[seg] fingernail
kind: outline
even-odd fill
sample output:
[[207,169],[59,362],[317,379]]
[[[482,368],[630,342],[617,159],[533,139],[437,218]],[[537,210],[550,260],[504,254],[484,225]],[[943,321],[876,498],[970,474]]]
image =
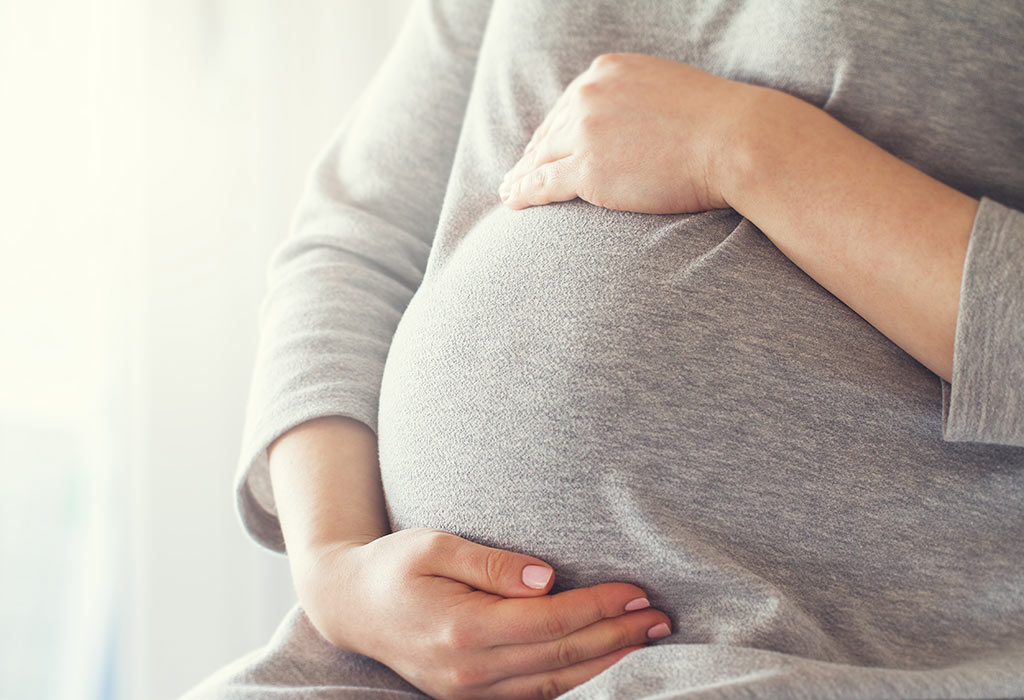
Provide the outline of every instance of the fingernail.
[[662,638],[668,636],[670,633],[670,629],[666,623],[659,623],[659,624],[651,627],[647,632],[647,637],[653,640]]
[[540,589],[545,587],[549,581],[553,572],[550,568],[534,565],[528,565],[523,569],[522,576],[523,583],[527,586],[536,589]]
[[625,611],[633,611],[642,609],[646,608],[650,606],[650,601],[646,598],[637,598],[632,600],[625,605]]

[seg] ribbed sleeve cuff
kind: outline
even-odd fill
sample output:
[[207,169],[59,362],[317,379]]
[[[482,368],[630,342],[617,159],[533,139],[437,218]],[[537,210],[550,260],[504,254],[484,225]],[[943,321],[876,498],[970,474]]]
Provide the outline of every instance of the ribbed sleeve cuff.
[[982,197],[971,232],[965,262],[957,322],[951,383],[942,382],[942,430],[944,441],[975,442],[1024,446],[1024,214],[986,198]]

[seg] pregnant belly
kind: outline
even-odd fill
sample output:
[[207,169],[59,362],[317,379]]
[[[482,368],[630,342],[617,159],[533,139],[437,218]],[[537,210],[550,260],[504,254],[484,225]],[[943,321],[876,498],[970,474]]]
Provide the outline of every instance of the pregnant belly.
[[[689,403],[686,376],[695,370],[677,348],[668,348],[686,280],[673,280],[666,257],[695,256],[727,239],[740,220],[719,214],[709,216],[700,241],[655,218],[601,210],[582,203],[509,212],[499,208],[463,235],[457,246],[441,245],[422,285],[405,312],[392,341],[381,387],[379,433],[382,476],[394,527],[438,527],[489,544],[557,557],[567,579],[586,576],[586,555],[597,539],[608,542],[620,524],[608,521],[597,494],[610,481],[644,490],[658,477],[638,461],[677,460],[689,440],[661,432],[679,419],[679,409]],[[690,307],[691,323],[718,333],[707,317],[717,311]],[[714,336],[700,340],[689,334],[697,344],[715,342]]]
[[[945,507],[943,501],[900,503],[901,493],[941,494],[934,481],[915,468],[925,459],[941,466],[951,460],[935,440],[938,383],[927,372],[786,260],[757,230],[731,212],[662,217],[606,211],[578,201],[514,212],[499,207],[454,242],[456,233],[443,231],[427,274],[395,332],[382,381],[378,423],[381,474],[392,528],[441,528],[479,543],[536,555],[556,567],[556,591],[608,581],[636,582],[674,621],[675,642],[723,642],[758,646],[828,660],[884,663],[908,653],[901,640],[876,641],[865,634],[881,615],[912,618],[933,603],[950,620],[948,594],[937,590],[932,602],[919,570],[892,575],[891,564],[937,549],[915,521]],[[855,602],[871,592],[878,609],[865,611],[852,603],[837,617],[837,599]],[[894,592],[891,606],[873,590],[881,574]],[[921,604],[908,610],[900,595],[912,590]],[[962,525],[993,538],[972,520]],[[942,655],[932,642],[921,653]]]

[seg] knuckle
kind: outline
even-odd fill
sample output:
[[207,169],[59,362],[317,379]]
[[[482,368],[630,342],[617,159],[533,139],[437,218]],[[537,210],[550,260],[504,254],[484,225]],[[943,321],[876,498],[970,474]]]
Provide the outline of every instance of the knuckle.
[[449,648],[456,651],[463,651],[469,649],[472,643],[472,633],[465,625],[455,625],[450,629],[448,637]]
[[603,119],[598,115],[592,112],[588,112],[579,117],[578,124],[578,129],[584,138],[590,137],[597,131],[599,127],[603,125]]
[[605,69],[617,65],[621,62],[622,58],[620,54],[612,52],[600,54],[593,59],[591,63],[591,67],[597,70]]
[[414,536],[418,538],[428,538],[432,536],[437,536],[450,534],[443,530],[434,528],[428,528],[423,527],[419,528],[413,528],[401,530],[393,534],[409,536]]
[[547,614],[543,619],[542,627],[545,635],[550,639],[557,639],[565,636],[567,628],[567,626],[561,617],[552,611]]
[[581,656],[581,650],[577,644],[568,638],[565,638],[556,642],[554,649],[555,660],[560,667],[570,666],[580,660]]
[[454,625],[450,622],[443,622],[435,628],[432,636],[434,648],[443,653],[451,649],[454,636]]
[[431,637],[433,647],[437,653],[444,653],[451,649],[452,633],[451,624],[440,624],[434,631]]
[[452,537],[451,533],[437,529],[426,529],[424,532],[424,536],[427,542],[435,546],[444,544]]
[[461,663],[454,666],[449,670],[448,679],[450,685],[453,691],[460,694],[465,697],[469,697],[469,691],[479,683],[481,678],[481,673],[479,668],[469,664]]
[[558,681],[556,677],[548,675],[542,679],[539,689],[539,697],[543,700],[552,700],[563,693],[562,684]]
[[644,627],[642,631],[636,631],[625,625],[619,625],[615,631],[614,638],[615,649],[621,649],[633,645],[637,643],[637,637],[641,638],[641,643],[646,642],[646,629],[650,626]]
[[577,93],[579,97],[585,100],[594,96],[603,91],[604,86],[601,80],[595,78],[580,83],[577,89]]
[[608,589],[601,584],[585,589],[587,595],[580,601],[584,611],[590,619],[597,621],[612,616],[608,614],[610,610],[609,601]]
[[503,551],[496,549],[488,550],[485,560],[485,575],[490,585],[496,588],[502,580],[503,582],[503,574],[508,569],[507,557]]
[[460,684],[458,675],[454,670],[450,670],[444,674],[444,678],[442,682],[444,691],[438,695],[445,700],[471,700],[471,695],[466,687]]
[[592,591],[594,595],[592,600],[596,612],[603,618],[616,618],[620,616],[623,611],[623,605],[621,602],[619,591],[614,587],[601,585],[593,588]]
[[467,649],[471,642],[471,631],[464,625],[452,619],[441,626],[438,633],[438,645],[443,649],[447,651],[461,651]]
[[423,535],[419,550],[425,557],[432,558],[441,554],[449,543],[450,533],[439,530],[426,530]]
[[546,168],[539,168],[531,174],[532,185],[539,188],[545,186],[547,179],[547,172]]

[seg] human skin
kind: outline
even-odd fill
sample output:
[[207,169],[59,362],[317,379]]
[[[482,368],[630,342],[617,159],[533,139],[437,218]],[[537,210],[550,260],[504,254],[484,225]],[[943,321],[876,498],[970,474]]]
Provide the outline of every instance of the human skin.
[[965,255],[978,201],[913,168],[811,104],[780,91],[721,78],[691,66],[641,53],[600,54],[562,93],[500,186],[499,193],[507,207],[518,209],[577,198],[607,208],[644,213],[689,213],[731,207],[752,222],[796,265],[935,374],[951,382],[955,332]]
[[[596,675],[651,640],[669,634],[671,622],[666,614],[651,607],[643,590],[626,582],[610,582],[549,595],[556,574],[540,558],[487,547],[442,531],[418,528],[389,533],[378,461],[376,435],[365,423],[345,416],[329,416],[308,421],[284,433],[268,449],[271,482],[296,591],[304,611],[321,635],[336,646],[377,659],[424,692],[441,700],[556,697]],[[549,575],[538,587],[527,586],[523,578],[526,567],[540,567]]]

